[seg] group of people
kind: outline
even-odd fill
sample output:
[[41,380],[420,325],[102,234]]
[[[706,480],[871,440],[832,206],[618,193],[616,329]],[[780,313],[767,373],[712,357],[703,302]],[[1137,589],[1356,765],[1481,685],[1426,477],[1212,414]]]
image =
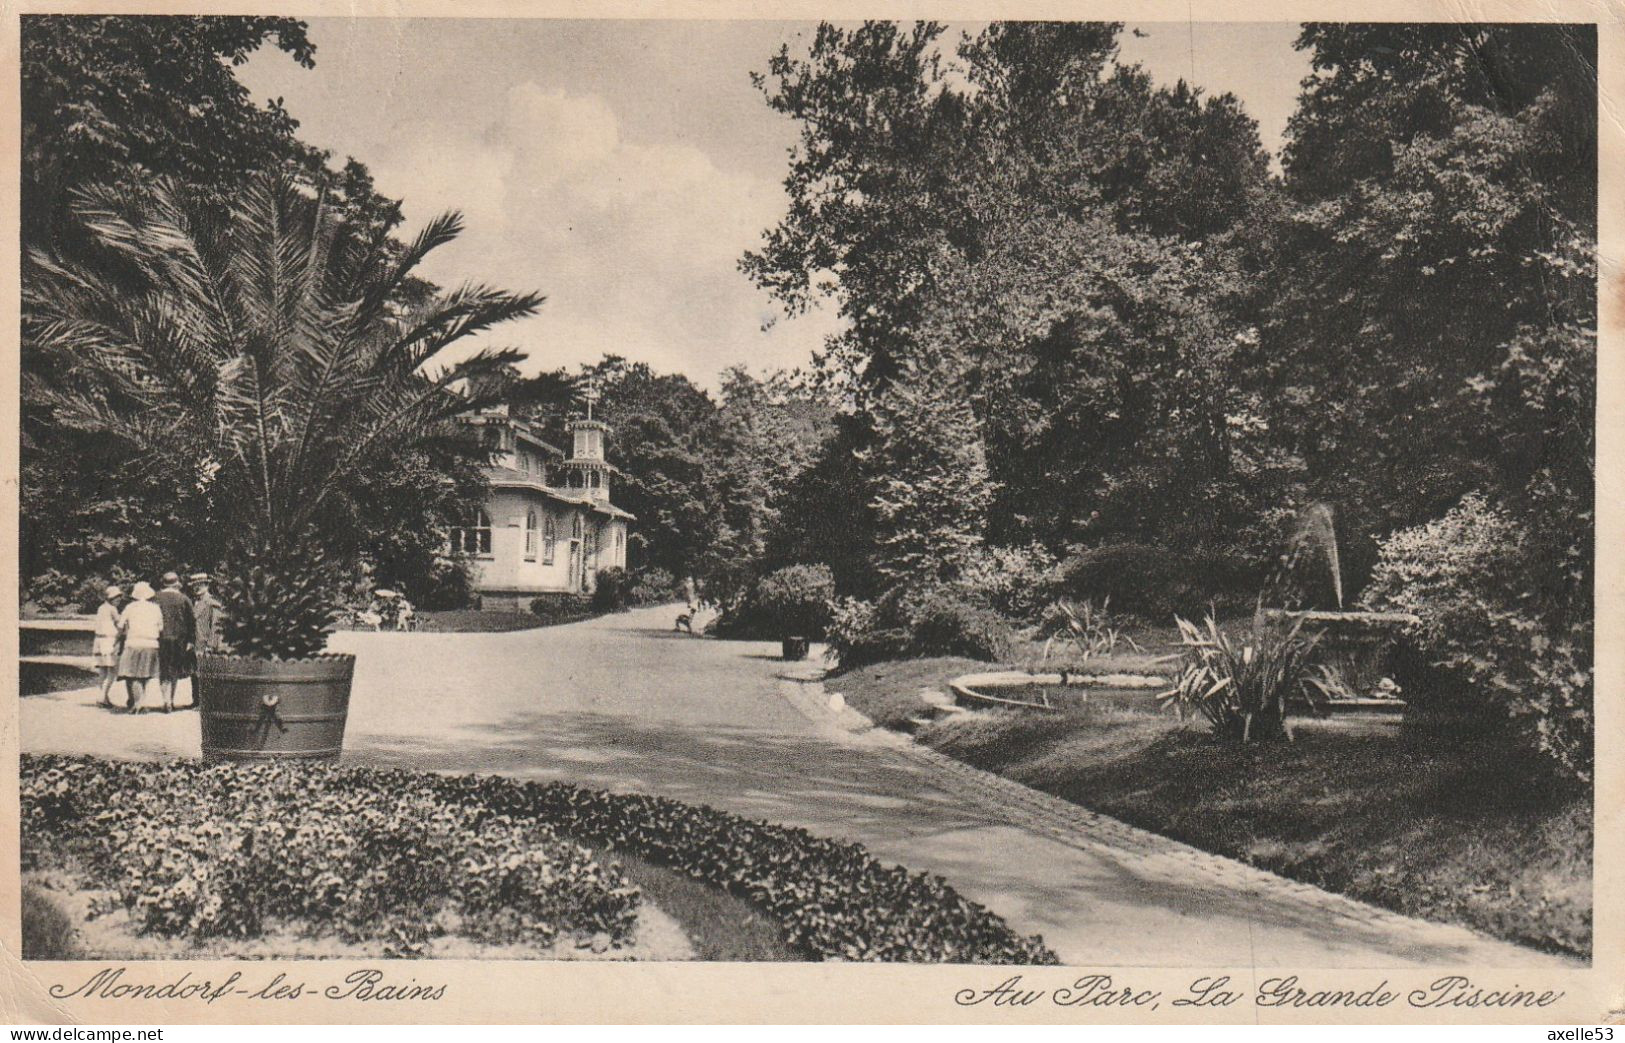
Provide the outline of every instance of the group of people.
[[375,591],[369,604],[357,617],[358,622],[377,631],[388,629],[403,631],[415,629],[415,609],[403,593],[387,589],[380,589]]
[[113,709],[111,694],[117,680],[126,682],[126,710],[133,714],[143,711],[149,683],[157,678],[165,714],[173,710],[178,682],[192,675],[198,651],[218,651],[221,647],[222,603],[211,594],[209,574],[196,572],[189,577],[191,597],[183,590],[180,575],[172,571],[163,575],[159,591],[146,581],[135,582],[127,594],[119,585],[109,586],[96,613],[93,655],[99,678],[103,705]]

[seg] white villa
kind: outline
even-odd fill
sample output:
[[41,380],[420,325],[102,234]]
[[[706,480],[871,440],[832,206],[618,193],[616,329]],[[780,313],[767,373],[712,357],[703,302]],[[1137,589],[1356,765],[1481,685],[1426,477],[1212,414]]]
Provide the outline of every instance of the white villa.
[[635,516],[610,503],[610,479],[617,471],[604,456],[609,426],[591,418],[590,400],[587,419],[569,421],[574,450],[568,457],[540,437],[536,425],[512,416],[504,405],[466,416],[464,422],[481,429],[484,440],[497,454],[486,470],[492,493],[471,524],[451,530],[451,545],[471,558],[474,585],[484,608],[528,609],[531,601],[542,595],[591,592],[599,569],[625,567],[628,529]]

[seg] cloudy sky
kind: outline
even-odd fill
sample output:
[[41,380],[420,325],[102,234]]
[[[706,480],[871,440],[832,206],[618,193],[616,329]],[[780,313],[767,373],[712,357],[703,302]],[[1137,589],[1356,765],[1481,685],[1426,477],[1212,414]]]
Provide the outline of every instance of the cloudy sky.
[[[547,294],[540,315],[492,332],[490,342],[527,351],[526,371],[585,363],[614,352],[713,387],[722,368],[742,362],[754,369],[803,366],[836,322],[832,307],[791,320],[736,270],[737,260],[783,212],[782,182],[796,127],[769,109],[748,79],[782,43],[804,49],[814,27],[786,22],[357,19],[311,19],[318,66],[305,71],[279,52],[257,54],[238,74],[258,99],[281,97],[309,142],[367,163],[383,193],[403,199],[408,232],[447,208],[465,213],[467,232],[431,257],[422,271],[443,284],[474,281]],[[1142,62],[1158,80],[1193,79],[1211,92],[1233,91],[1259,121],[1266,147],[1276,148],[1308,61],[1292,49],[1293,24],[1147,24],[1123,33],[1123,60]]]

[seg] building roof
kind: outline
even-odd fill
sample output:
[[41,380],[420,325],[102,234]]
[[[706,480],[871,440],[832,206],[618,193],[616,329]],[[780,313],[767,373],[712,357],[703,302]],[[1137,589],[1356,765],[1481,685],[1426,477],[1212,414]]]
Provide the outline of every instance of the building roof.
[[564,451],[548,442],[537,433],[539,426],[533,422],[511,416],[506,404],[486,410],[461,415],[462,421],[473,426],[504,426],[512,429],[518,437],[552,455],[562,458],[566,455]]
[[594,502],[590,495],[584,493],[578,494],[571,491],[547,485],[533,475],[508,467],[497,465],[484,468],[486,476],[492,487],[523,489],[536,492],[558,502],[585,507],[595,512],[629,520],[635,520],[635,515],[611,504]]

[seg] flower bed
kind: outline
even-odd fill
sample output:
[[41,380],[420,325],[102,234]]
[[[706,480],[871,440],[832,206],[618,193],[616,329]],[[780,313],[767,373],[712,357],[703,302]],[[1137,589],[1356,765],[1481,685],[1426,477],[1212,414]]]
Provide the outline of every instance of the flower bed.
[[603,866],[579,843],[630,852],[752,901],[778,922],[788,943],[812,959],[985,963],[1055,963],[1040,939],[1021,937],[992,912],[959,896],[942,879],[882,865],[860,847],[663,798],[603,793],[563,784],[350,767],[125,763],[52,756],[23,756],[21,776],[25,870],[68,856],[96,883],[113,888],[150,932],[252,936],[271,916],[362,934],[388,932],[402,956],[419,954],[425,935],[459,923],[464,934],[548,939],[562,932],[625,937],[635,924],[638,895],[615,865]]
[[430,791],[367,785],[347,772],[316,772],[278,765],[204,767],[195,761],[160,765],[28,756],[21,776],[25,869],[46,868],[65,857],[94,886],[108,889],[142,933],[196,940],[258,937],[270,921],[307,925],[349,941],[382,941],[391,955],[418,956],[430,937],[454,932],[478,942],[550,946],[560,935],[616,945],[627,940],[636,924],[639,894],[617,867],[601,865],[589,851],[540,821],[494,819],[461,805],[436,800]]

